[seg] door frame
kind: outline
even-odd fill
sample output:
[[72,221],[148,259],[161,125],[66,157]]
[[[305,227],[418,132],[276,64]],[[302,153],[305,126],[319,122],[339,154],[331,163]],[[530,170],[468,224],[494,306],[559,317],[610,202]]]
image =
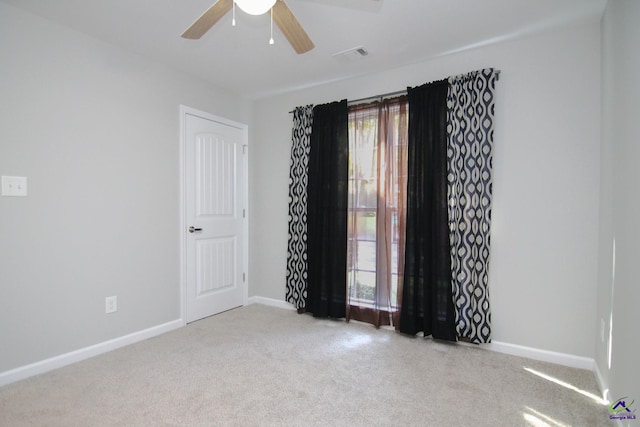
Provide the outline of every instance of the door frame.
[[180,140],[179,167],[180,183],[179,214],[180,268],[180,317],[184,326],[187,322],[186,316],[187,310],[187,285],[186,281],[187,275],[186,243],[187,239],[186,206],[187,191],[186,186],[186,151],[187,147],[186,134],[186,119],[188,115],[198,117],[216,122],[242,130],[242,144],[243,154],[242,159],[244,170],[244,215],[242,248],[243,260],[242,270],[244,279],[242,283],[243,289],[243,306],[248,304],[249,265],[248,234],[249,230],[248,177],[249,153],[248,146],[248,125],[221,117],[180,104]]

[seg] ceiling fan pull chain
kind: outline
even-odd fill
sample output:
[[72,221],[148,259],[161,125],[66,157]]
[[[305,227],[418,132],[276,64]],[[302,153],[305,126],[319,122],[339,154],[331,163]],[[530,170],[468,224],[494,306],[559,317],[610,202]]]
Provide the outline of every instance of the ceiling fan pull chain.
[[271,7],[270,12],[271,12],[270,17],[270,26],[271,36],[269,42],[270,46],[274,44],[273,33],[273,7]]
[[233,12],[232,21],[232,26],[236,27],[235,11],[236,13],[236,5],[235,1],[233,1],[232,14]]

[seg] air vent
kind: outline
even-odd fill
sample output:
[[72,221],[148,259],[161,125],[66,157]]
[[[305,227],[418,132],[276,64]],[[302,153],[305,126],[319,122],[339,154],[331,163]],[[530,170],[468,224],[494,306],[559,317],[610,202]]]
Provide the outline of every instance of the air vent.
[[368,50],[363,46],[357,46],[352,48],[339,52],[333,54],[332,57],[339,59],[343,59],[352,60],[361,58],[368,55]]

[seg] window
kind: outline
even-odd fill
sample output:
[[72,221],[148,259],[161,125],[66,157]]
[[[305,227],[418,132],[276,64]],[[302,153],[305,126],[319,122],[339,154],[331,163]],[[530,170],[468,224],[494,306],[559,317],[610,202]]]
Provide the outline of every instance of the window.
[[363,105],[351,106],[349,112],[349,175],[348,236],[348,297],[349,317],[379,325],[393,323],[392,315],[398,310],[399,285],[403,267],[404,234],[406,187],[407,149],[407,105],[406,96]]

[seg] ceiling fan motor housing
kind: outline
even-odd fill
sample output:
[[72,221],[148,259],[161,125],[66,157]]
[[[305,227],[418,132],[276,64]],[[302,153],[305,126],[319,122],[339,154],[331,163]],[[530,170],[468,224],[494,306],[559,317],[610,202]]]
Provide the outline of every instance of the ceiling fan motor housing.
[[256,15],[261,15],[269,11],[273,7],[277,0],[235,0],[236,5],[247,14]]

